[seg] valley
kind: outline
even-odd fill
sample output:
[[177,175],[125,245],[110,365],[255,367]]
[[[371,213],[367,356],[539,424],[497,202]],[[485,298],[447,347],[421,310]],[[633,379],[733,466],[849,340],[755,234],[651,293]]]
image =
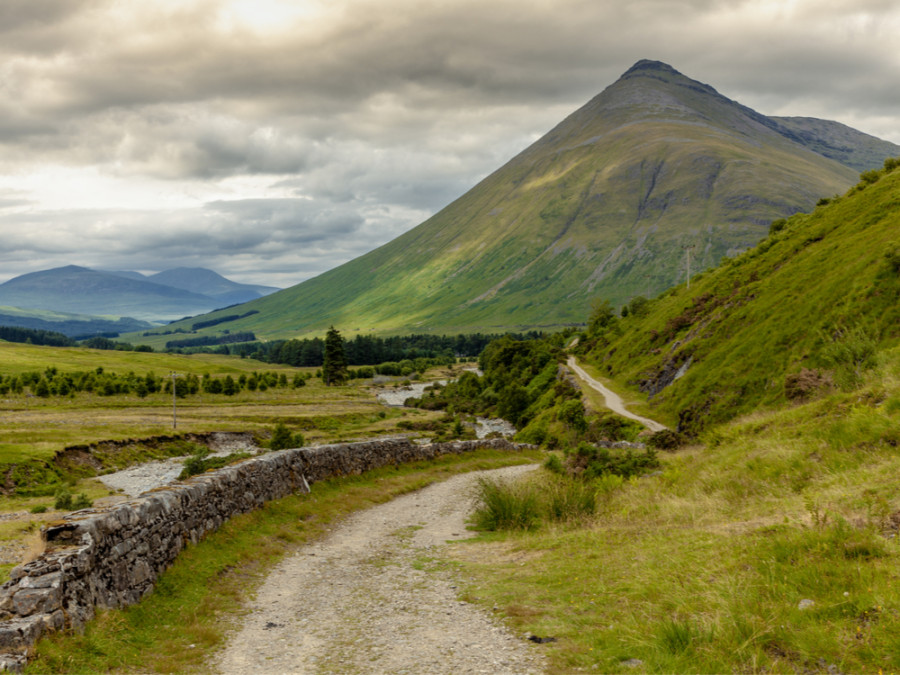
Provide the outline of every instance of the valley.
[[[35,533],[46,522],[62,542],[81,516],[64,516],[73,508],[125,503],[124,489],[102,484],[99,475],[185,455],[211,495],[219,479],[249,504],[228,521],[215,513],[171,545],[181,552],[150,593],[129,607],[102,610],[80,630],[51,633],[35,646],[27,672],[249,672],[267,668],[340,670],[481,669],[546,672],[877,672],[898,670],[900,473],[900,162],[900,148],[827,120],[764,116],[659,62],[641,60],[590,102],[431,219],[387,244],[307,282],[230,307],[121,337],[146,349],[103,341],[72,346],[0,342],[0,515],[1,573],[18,584],[20,555],[38,556],[45,544]],[[483,418],[503,419],[523,447],[485,447],[420,459],[421,443],[471,440]],[[37,279],[53,287],[86,280],[100,289],[146,283],[130,274],[63,268]],[[280,475],[295,493],[262,502],[256,468],[289,461],[272,452],[291,448],[304,457]],[[228,478],[205,462],[218,434],[241,439],[220,462]],[[59,322],[97,321],[49,309],[11,310],[8,315]],[[235,288],[196,270],[170,271],[169,284],[204,277],[224,294]],[[28,606],[35,589],[26,584],[5,608]],[[379,444],[347,450],[344,442],[373,439]],[[129,542],[109,546],[119,556],[138,548]],[[396,440],[397,455],[377,454]],[[251,448],[263,459],[242,464]],[[453,524],[434,525],[450,509]],[[404,358],[380,359],[390,347]]]

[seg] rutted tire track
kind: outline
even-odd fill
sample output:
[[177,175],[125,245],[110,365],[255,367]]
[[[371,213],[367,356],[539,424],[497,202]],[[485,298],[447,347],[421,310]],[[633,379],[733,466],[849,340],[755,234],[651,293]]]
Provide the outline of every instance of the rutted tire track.
[[[446,541],[466,538],[465,518],[471,505],[470,494],[478,476],[488,472],[476,472],[456,477],[349,517],[328,538],[305,547],[281,564],[270,575],[250,607],[244,625],[211,666],[225,673],[240,675],[254,673],[540,673],[544,664],[537,648],[507,630],[482,609],[458,600],[456,584],[448,573],[420,570],[422,558],[433,556]],[[534,466],[516,466],[489,472],[496,476],[512,477],[533,470]]]

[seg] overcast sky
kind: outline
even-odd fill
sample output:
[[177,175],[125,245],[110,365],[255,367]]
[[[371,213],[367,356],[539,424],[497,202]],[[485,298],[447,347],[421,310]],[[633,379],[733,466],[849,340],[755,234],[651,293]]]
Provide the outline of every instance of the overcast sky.
[[72,263],[97,268],[157,271],[177,266],[206,266],[239,281],[289,287],[391,240],[449,203],[605,88],[640,58],[659,60],[764,114],[813,116],[835,120],[900,144],[900,3],[895,0],[431,0],[0,0],[0,281],[25,273]]

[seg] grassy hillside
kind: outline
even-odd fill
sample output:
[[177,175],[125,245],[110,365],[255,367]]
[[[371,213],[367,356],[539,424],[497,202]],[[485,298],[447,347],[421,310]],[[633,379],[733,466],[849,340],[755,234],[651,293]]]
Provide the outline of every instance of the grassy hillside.
[[896,344],[900,335],[900,170],[864,173],[864,180],[842,197],[823,203],[810,214],[799,214],[773,224],[773,233],[751,250],[692,280],[689,290],[682,284],[623,319],[612,319],[605,328],[598,326],[582,346],[601,373],[652,395],[652,404],[690,432],[761,406],[778,404],[832,388],[851,388],[876,361],[876,351]]
[[503,618],[516,632],[557,638],[545,648],[552,664],[548,672],[658,673],[861,673],[896,672],[900,667],[896,638],[900,625],[900,589],[897,585],[900,459],[896,449],[900,424],[900,350],[883,351],[880,365],[866,373],[864,386],[852,393],[837,392],[808,404],[757,413],[717,427],[705,444],[661,455],[662,469],[641,479],[600,483],[597,514],[590,519],[503,534],[487,533],[478,541],[455,543],[453,557],[467,580],[462,597]]
[[656,62],[642,62],[532,146],[423,224],[376,250],[307,282],[240,307],[260,312],[230,325],[231,330],[251,330],[264,339],[320,333],[332,323],[344,332],[492,332],[529,327],[556,327],[582,321],[591,299],[600,294],[618,305],[639,294],[656,294],[683,278],[684,247],[693,246],[695,269],[707,267],[758,242],[771,220],[811,208],[819,198],[842,192],[854,182],[857,172],[807,148],[798,136],[781,125]]

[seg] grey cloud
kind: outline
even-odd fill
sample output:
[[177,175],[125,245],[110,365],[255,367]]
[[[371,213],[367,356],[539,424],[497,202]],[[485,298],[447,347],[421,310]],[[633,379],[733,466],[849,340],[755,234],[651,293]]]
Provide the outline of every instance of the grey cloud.
[[[216,194],[261,195],[260,199],[222,199],[194,209],[158,211],[48,210],[20,213],[26,205],[0,201],[3,271],[26,258],[157,270],[159,260],[208,266],[249,276],[262,259],[273,279],[303,278],[365,252],[418,223],[472,186],[610,83],[639,58],[656,58],[766,114],[803,114],[836,119],[899,143],[900,67],[891,56],[900,17],[895,0],[835,0],[784,4],[718,0],[555,1],[524,4],[510,0],[453,0],[437,3],[408,0],[353,4],[327,21],[268,36],[216,26],[217,1],[124,3],[109,0],[5,0],[0,12],[0,179],[42,163],[84,167],[127,180],[162,179],[184,191],[223,186]],[[268,186],[243,192],[229,183],[258,178],[272,176]]]

